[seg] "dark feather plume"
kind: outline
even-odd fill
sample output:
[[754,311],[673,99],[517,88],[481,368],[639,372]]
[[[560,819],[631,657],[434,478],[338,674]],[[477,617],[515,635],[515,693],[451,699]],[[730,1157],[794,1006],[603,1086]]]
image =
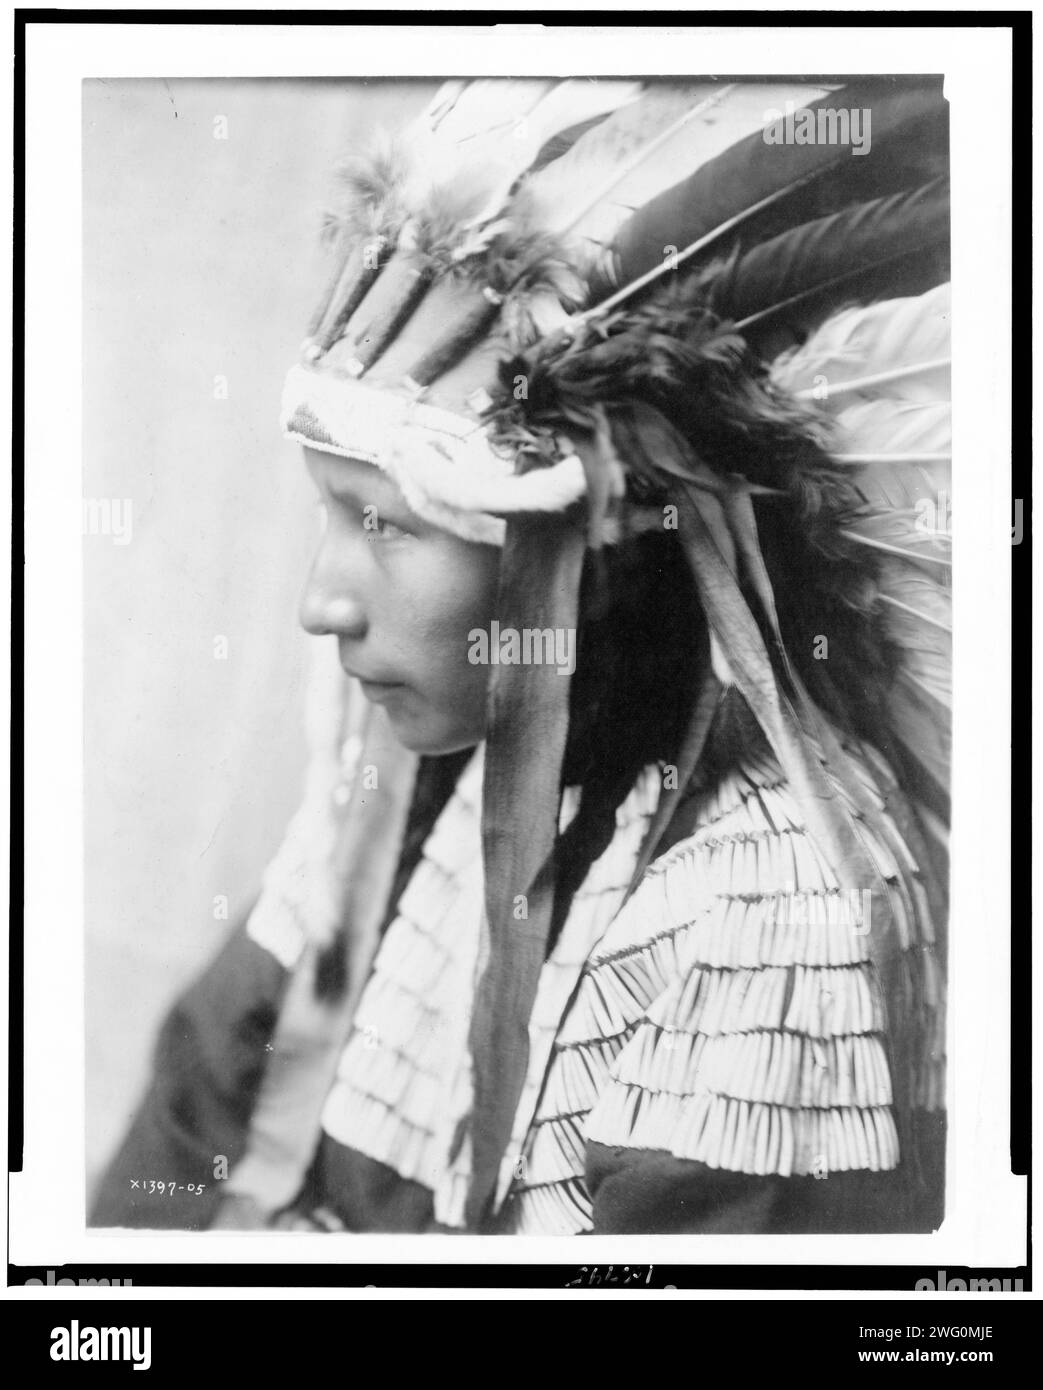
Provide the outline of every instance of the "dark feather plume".
[[[880,194],[908,186],[900,160],[890,158],[895,145],[902,146],[913,131],[920,142],[926,127],[944,126],[947,111],[939,84],[869,81],[853,83],[808,106],[812,110],[871,110],[872,152],[868,157],[854,157],[849,147],[829,143],[797,144],[767,143],[763,131],[754,134],[703,165],[687,179],[652,200],[625,223],[614,240],[603,274],[591,278],[591,302],[595,304],[663,265],[663,227],[669,227],[680,257],[688,247],[712,238],[727,224],[742,228],[744,237],[761,240],[836,208],[835,200],[852,201],[845,189],[851,178],[864,183],[869,173],[856,166],[872,162],[871,178]],[[706,253],[715,256],[729,250],[725,239],[708,241]]]
[[921,188],[876,199],[793,228],[736,256],[712,278],[711,303],[717,312],[733,320],[742,320],[744,329],[795,305],[798,301],[848,286],[851,282],[908,256],[912,248],[921,253],[948,239],[949,204],[947,180],[939,179]]

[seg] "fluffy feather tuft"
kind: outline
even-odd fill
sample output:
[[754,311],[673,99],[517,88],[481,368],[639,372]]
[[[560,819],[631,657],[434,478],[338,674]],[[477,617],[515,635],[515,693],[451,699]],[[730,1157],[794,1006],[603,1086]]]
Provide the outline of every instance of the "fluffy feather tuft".
[[372,150],[345,159],[335,171],[330,199],[322,219],[322,237],[324,244],[330,245],[344,237],[354,241],[377,236],[396,237],[407,215],[403,196],[408,167],[407,155],[401,142],[389,139],[374,144]]

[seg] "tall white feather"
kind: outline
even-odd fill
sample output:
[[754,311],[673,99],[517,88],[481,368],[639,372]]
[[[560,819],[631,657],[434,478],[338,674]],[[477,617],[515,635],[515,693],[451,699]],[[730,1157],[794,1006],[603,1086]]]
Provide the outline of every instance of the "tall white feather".
[[433,190],[449,188],[463,180],[470,187],[478,186],[482,194],[479,209],[467,222],[470,229],[482,228],[503,212],[510,191],[532,165],[547,142],[598,117],[636,101],[642,92],[640,82],[599,79],[573,79],[564,81],[484,79],[468,83],[445,83],[408,133],[412,170],[405,197],[412,208],[420,208]]
[[923,295],[844,311],[827,321],[803,346],[780,357],[771,367],[772,381],[782,389],[821,401],[834,420],[834,450],[839,462],[847,461],[867,511],[848,533],[874,546],[880,563],[880,587],[885,629],[901,655],[888,702],[896,735],[942,787],[948,785],[951,696],[950,484],[951,410],[945,370],[932,365],[948,358],[951,287],[943,285]]
[[[921,296],[890,300],[863,308],[851,308],[831,317],[803,346],[782,356],[772,364],[772,379],[780,388],[793,393],[812,392],[824,382],[828,394],[841,385],[847,389],[836,397],[850,405],[853,385],[887,374],[886,391],[867,386],[866,398],[932,403],[938,401],[938,380],[932,364],[947,361],[949,353],[951,301],[950,286],[945,283]],[[909,371],[932,365],[932,373]],[[833,395],[822,397],[828,406]]]

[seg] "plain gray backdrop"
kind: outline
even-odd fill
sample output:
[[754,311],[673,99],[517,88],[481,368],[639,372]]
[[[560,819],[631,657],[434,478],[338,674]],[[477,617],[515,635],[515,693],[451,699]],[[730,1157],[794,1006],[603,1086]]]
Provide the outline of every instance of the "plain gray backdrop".
[[[295,357],[326,273],[317,231],[332,166],[373,133],[410,118],[435,91],[435,83],[320,79],[87,81],[83,87],[84,393],[85,603],[85,771],[87,976],[87,1169],[89,1185],[121,1138],[147,1081],[155,1032],[175,995],[206,963],[252,899],[299,796],[304,768],[301,707],[306,637],[297,625],[296,609],[316,531],[315,501],[297,449],[281,439],[277,423],[283,375]],[[104,533],[106,509],[128,538]]]

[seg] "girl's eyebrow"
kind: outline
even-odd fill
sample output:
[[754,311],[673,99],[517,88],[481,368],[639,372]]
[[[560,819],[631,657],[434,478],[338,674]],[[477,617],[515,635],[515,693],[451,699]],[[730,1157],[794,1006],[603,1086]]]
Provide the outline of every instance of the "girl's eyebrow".
[[375,502],[379,505],[381,498],[386,502],[394,500],[396,494],[374,466],[366,465],[368,472],[356,475],[337,466],[336,462],[326,462],[320,469],[318,479],[332,495],[362,504]]
[[[365,465],[371,472],[357,477],[347,475],[334,464],[323,467],[319,480],[337,500],[349,502],[360,509],[366,505],[374,506],[377,512],[420,524],[420,518],[412,511],[398,487],[373,465]],[[363,481],[369,486],[362,486]]]
[[330,493],[339,498],[361,503],[363,490],[368,493],[370,489],[362,489],[351,480],[340,475],[339,471],[335,469],[328,469],[323,472],[321,479]]

